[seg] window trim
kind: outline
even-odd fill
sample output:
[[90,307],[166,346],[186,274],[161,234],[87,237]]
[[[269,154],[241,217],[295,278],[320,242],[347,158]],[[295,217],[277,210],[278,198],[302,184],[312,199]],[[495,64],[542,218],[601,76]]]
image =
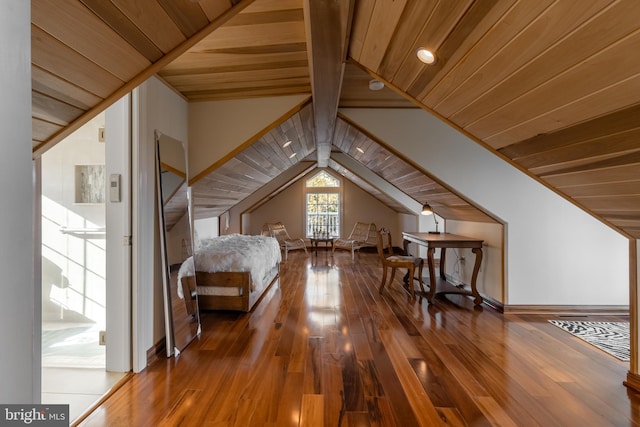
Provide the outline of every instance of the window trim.
[[[303,183],[303,206],[304,218],[303,222],[304,226],[304,235],[308,238],[313,237],[313,234],[308,233],[308,212],[307,208],[308,198],[308,194],[313,193],[338,193],[338,212],[337,216],[338,220],[338,225],[336,231],[336,235],[330,236],[334,238],[340,238],[341,234],[343,214],[343,182],[341,178],[325,168],[315,170],[304,178]],[[334,187],[311,187],[307,186],[307,182],[322,172],[325,172],[337,181],[338,185]]]

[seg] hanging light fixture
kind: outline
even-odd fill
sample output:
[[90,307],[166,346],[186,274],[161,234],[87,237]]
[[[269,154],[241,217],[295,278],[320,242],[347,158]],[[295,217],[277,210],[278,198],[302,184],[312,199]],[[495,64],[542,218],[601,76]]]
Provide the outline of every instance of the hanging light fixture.
[[427,233],[432,234],[441,234],[438,230],[438,226],[439,224],[437,220],[435,212],[433,210],[429,204],[425,202],[425,203],[422,208],[421,215],[426,215],[424,216],[433,215],[434,220],[435,224],[435,231],[430,231]]

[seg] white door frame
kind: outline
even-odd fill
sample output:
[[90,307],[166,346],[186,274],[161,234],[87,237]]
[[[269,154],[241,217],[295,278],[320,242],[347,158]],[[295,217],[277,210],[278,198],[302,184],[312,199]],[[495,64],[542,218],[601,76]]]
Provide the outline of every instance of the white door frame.
[[[105,151],[107,184],[106,207],[106,320],[106,371],[127,372],[132,369],[131,272],[131,220],[132,216],[131,189],[131,97],[129,93],[107,109],[105,114]],[[112,197],[112,185],[117,185],[115,193]]]

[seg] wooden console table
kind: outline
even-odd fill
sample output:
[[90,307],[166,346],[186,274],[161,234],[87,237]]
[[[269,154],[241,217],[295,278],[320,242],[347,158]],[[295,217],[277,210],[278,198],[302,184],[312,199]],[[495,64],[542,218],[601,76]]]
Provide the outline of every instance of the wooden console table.
[[[483,240],[446,233],[436,234],[421,232],[403,232],[403,245],[406,254],[409,254],[408,247],[410,243],[414,243],[427,247],[427,261],[429,273],[430,287],[427,297],[428,302],[431,303],[436,293],[443,294],[461,294],[473,296],[475,305],[480,305],[483,300],[476,287],[476,282],[483,255],[482,248]],[[439,281],[435,274],[434,261],[434,253],[436,248],[441,248],[440,265],[439,274],[441,287],[446,286],[447,282],[445,272],[445,256],[447,248],[471,248],[475,256],[475,262],[471,282],[471,290],[462,289],[451,285],[441,290],[436,290]]]

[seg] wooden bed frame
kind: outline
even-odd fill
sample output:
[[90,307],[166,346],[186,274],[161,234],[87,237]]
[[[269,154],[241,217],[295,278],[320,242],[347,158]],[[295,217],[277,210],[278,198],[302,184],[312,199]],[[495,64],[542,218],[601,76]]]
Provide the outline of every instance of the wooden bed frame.
[[[207,272],[197,271],[194,283],[194,276],[186,276],[182,278],[187,311],[191,308],[195,313],[195,296],[196,282],[198,287],[204,287],[208,286],[219,287],[242,288],[242,295],[236,296],[212,295],[197,295],[198,307],[202,310],[232,310],[249,312],[255,305],[269,288],[279,279],[279,263],[272,268],[269,281],[262,290],[251,292],[252,282],[250,272],[217,272],[211,273]],[[186,296],[192,295],[190,299]]]

